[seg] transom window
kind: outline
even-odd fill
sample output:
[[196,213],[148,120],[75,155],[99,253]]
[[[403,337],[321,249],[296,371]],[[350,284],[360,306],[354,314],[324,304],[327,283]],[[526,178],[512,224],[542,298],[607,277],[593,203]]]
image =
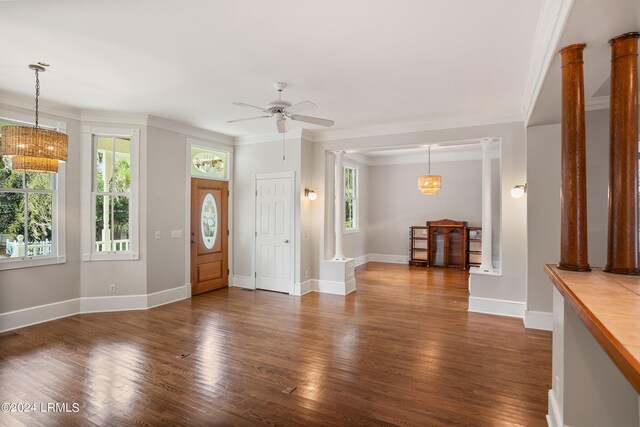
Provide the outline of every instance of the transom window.
[[354,232],[358,230],[358,169],[350,166],[345,166],[344,169],[345,219],[345,231],[350,231]]

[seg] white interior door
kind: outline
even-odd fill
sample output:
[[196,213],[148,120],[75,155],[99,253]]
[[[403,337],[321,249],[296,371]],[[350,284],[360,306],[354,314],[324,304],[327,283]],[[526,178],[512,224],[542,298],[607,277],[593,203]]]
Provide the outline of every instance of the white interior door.
[[291,209],[292,205],[291,199],[292,183],[291,177],[265,178],[258,177],[256,183],[256,288],[274,291],[291,293],[293,276],[291,271],[293,250],[293,240],[291,223],[292,219]]

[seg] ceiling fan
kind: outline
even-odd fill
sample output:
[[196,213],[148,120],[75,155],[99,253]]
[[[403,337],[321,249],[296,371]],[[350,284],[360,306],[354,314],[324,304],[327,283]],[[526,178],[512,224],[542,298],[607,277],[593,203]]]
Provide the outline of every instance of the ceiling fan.
[[253,108],[259,110],[266,114],[260,116],[230,120],[228,123],[264,118],[276,117],[277,128],[279,133],[284,133],[288,131],[287,119],[329,127],[335,124],[333,120],[301,115],[296,113],[318,107],[315,103],[308,101],[304,101],[293,105],[289,102],[282,99],[282,92],[286,87],[286,83],[278,82],[273,85],[278,92],[278,99],[271,102],[264,108],[249,104],[235,101],[234,105]]

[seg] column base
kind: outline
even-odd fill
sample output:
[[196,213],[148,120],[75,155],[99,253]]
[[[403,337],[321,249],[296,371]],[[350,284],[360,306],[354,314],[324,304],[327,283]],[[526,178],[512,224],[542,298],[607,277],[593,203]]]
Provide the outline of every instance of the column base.
[[562,270],[572,271],[585,272],[591,271],[589,264],[583,265],[574,265],[561,262],[557,264],[557,267]]
[[611,267],[607,265],[603,269],[604,272],[626,275],[640,275],[640,269],[636,268],[627,268]]

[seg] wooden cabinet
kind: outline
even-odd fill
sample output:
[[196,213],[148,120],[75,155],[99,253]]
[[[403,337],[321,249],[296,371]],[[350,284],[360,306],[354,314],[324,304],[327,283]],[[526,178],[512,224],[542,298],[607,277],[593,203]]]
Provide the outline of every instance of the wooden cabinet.
[[429,240],[428,244],[429,252],[429,266],[434,266],[465,269],[467,268],[467,245],[466,241],[467,237],[466,222],[446,219],[435,221],[428,221],[427,223]]
[[482,253],[482,227],[467,227],[467,270],[471,267],[479,267],[481,263]]
[[444,219],[436,221],[427,221],[427,226],[410,226],[410,255],[409,264],[415,266],[422,266],[445,267],[467,269],[480,266],[482,254],[482,227],[468,227],[466,222]]
[[410,257],[409,264],[416,266],[428,266],[429,258],[428,245],[429,241],[428,236],[428,227],[424,226],[410,226]]

